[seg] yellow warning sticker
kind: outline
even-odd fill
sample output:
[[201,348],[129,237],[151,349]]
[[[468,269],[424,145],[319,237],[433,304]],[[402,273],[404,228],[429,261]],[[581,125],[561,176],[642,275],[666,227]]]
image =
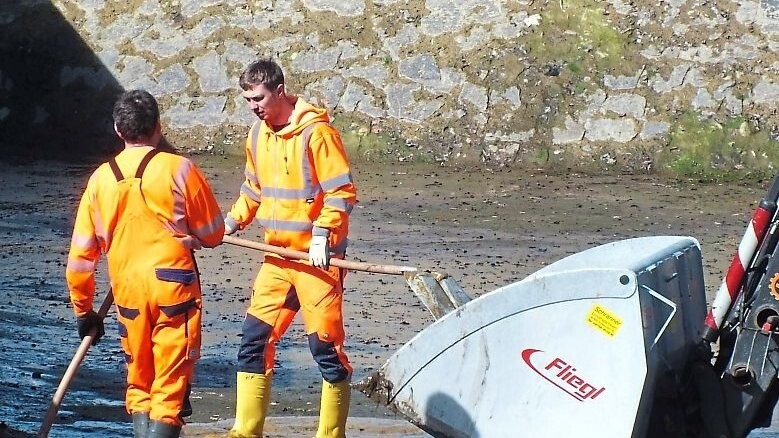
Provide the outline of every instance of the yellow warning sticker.
[[587,316],[587,322],[592,326],[609,336],[614,337],[622,324],[622,320],[607,309],[599,305],[595,305]]

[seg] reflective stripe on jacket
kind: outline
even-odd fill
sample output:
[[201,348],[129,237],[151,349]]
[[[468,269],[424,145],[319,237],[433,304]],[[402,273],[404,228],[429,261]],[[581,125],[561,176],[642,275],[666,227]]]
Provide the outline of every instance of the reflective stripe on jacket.
[[295,102],[290,124],[276,132],[263,121],[255,123],[246,140],[246,154],[245,181],[241,188],[239,198],[228,214],[228,221],[235,221],[240,228],[244,228],[256,217],[265,230],[265,243],[303,251],[308,250],[312,234],[328,236],[331,250],[340,254],[346,249],[348,229],[348,217],[356,201],[356,190],[340,134],[330,123],[326,110],[314,107],[298,97]]

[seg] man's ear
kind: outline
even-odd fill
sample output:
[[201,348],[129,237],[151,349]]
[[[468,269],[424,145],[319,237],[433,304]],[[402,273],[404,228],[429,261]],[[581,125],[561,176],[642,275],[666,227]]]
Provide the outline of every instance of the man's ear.
[[124,140],[124,136],[122,134],[119,130],[115,122],[113,125],[115,133],[123,140]]
[[275,91],[277,95],[281,96],[285,95],[285,87],[283,83],[278,85],[277,86],[275,90]]

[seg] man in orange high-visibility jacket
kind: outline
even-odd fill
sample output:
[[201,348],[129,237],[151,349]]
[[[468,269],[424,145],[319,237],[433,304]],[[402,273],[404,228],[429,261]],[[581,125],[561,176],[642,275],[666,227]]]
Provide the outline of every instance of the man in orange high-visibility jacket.
[[116,133],[125,141],[125,149],[111,160],[103,164],[91,175],[77,212],[66,272],[67,283],[82,338],[94,327],[103,334],[103,321],[93,310],[95,290],[95,266],[101,254],[106,254],[109,275],[117,311],[121,344],[126,355],[127,369],[126,410],[132,415],[135,437],[161,438],[179,436],[184,417],[192,413],[188,398],[196,360],[200,357],[201,331],[201,287],[193,250],[220,245],[224,231],[224,220],[218,204],[204,176],[189,159],[158,149],[162,135],[157,102],[148,92],[136,90],[124,93],[115,104],[113,112]]
[[343,437],[349,408],[351,367],[343,350],[344,332],[342,308],[344,270],[329,266],[330,256],[344,257],[347,241],[349,215],[356,201],[356,191],[340,134],[331,124],[327,112],[285,92],[283,71],[270,59],[250,64],[240,77],[243,96],[258,120],[251,129],[246,142],[245,181],[240,190],[240,195],[225,219],[225,230],[228,235],[248,225],[256,217],[265,230],[265,243],[310,253],[310,262],[291,260],[267,253],[253,287],[251,299],[243,325],[242,339],[238,354],[236,421],[230,433],[231,437],[261,437],[269,400],[276,344],[289,326],[296,313],[301,309],[311,352],[323,376],[318,438]]

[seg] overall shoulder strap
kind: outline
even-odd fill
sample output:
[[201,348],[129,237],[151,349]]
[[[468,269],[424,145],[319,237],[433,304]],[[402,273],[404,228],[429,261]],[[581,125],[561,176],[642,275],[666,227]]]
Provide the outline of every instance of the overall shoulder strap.
[[115,158],[112,158],[108,163],[117,181],[118,182],[123,180],[124,178],[123,174],[119,168]]
[[[136,178],[141,178],[144,172],[146,167],[151,159],[161,151],[155,148],[154,148],[146,154],[140,162],[135,175]],[[114,157],[108,163],[117,181],[121,181],[125,178],[120,169]]]
[[136,172],[135,177],[141,179],[146,167],[152,158],[162,151],[158,150],[160,149],[154,148],[148,152],[143,158],[139,164]]

